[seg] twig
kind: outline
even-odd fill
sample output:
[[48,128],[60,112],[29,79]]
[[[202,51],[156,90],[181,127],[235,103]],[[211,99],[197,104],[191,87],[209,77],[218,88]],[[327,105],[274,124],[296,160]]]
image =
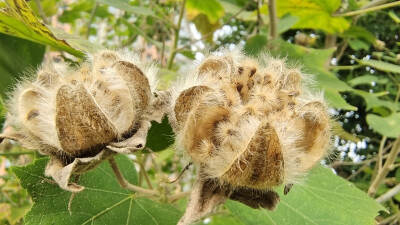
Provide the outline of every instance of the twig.
[[148,176],[145,168],[143,162],[145,162],[147,159],[147,154],[143,160],[141,157],[138,163],[140,167],[141,172],[149,188],[150,189],[154,189]]
[[332,16],[337,17],[347,17],[354,16],[365,13],[369,12],[383,9],[392,7],[399,6],[400,5],[400,1],[396,1],[396,2],[389,3],[372,7],[367,8],[354,11],[341,14],[335,14]]
[[336,58],[337,62],[339,62],[345,51],[348,46],[348,42],[349,41],[345,40],[338,53],[335,58]]
[[393,145],[393,146],[388,155],[389,155],[382,168],[372,182],[368,190],[368,195],[372,197],[373,196],[375,195],[376,191],[389,172],[392,167],[397,156],[400,151],[400,137],[399,135]]
[[186,0],[183,0],[180,8],[180,12],[178,20],[175,31],[174,40],[173,45],[171,50],[171,54],[168,61],[167,68],[172,70],[173,62],[177,52],[176,51],[178,44],[179,37],[181,25],[184,13],[185,8]]
[[400,193],[400,184],[397,184],[397,185],[382,195],[375,199],[378,203],[382,203],[388,200],[398,193],[399,191]]
[[393,220],[395,220],[400,216],[400,212],[398,212],[389,217],[384,219],[385,220],[379,221],[378,225],[386,225]]
[[381,140],[380,145],[378,152],[378,174],[381,171],[383,162],[382,161],[383,152],[386,140],[387,140],[387,137],[385,136],[383,136]]
[[276,39],[278,36],[277,27],[278,23],[277,10],[276,5],[276,1],[274,0],[270,0],[268,1],[269,19],[269,41]]
[[369,167],[369,164],[365,164],[359,168],[356,172],[351,174],[351,175],[346,178],[346,180],[350,180],[352,179],[361,173],[365,168]]
[[352,70],[362,67],[362,65],[347,65],[345,66],[330,66],[329,69],[345,70]]
[[189,162],[191,163],[187,164],[181,172],[176,179],[170,182],[166,182],[169,183],[170,183],[170,184],[175,182],[180,179],[180,178],[184,173],[185,171],[189,169],[189,168],[193,163],[194,162]]
[[259,33],[261,29],[263,23],[260,11],[260,8],[262,4],[262,0],[258,0],[257,5],[257,33]]
[[[335,168],[341,166],[345,166],[362,165],[368,165],[373,162],[377,161],[378,159],[379,158],[375,157],[374,158],[358,162],[343,162],[337,161],[330,164],[331,168]],[[388,154],[381,157],[384,159],[388,158],[389,155]]]
[[141,193],[146,195],[155,196],[159,196],[159,193],[156,191],[143,188],[136,186],[130,183],[126,180],[123,177],[114,158],[115,157],[112,157],[108,159],[110,165],[116,177],[118,182],[122,188],[132,191]]
[[89,20],[86,25],[87,28],[86,31],[85,37],[87,40],[90,34],[90,27],[94,19],[95,13],[98,7],[99,3],[97,1],[91,12],[91,15]]
[[35,2],[38,8],[38,11],[42,18],[44,24],[48,24],[48,22],[42,6],[40,2],[40,0],[35,0]]
[[15,156],[29,154],[35,154],[35,152],[33,151],[23,151],[21,152],[12,152],[0,153],[0,156]]
[[176,201],[180,199],[189,195],[190,191],[185,191],[187,192],[180,192],[174,195],[169,196],[166,198],[169,200],[167,201],[171,203]]

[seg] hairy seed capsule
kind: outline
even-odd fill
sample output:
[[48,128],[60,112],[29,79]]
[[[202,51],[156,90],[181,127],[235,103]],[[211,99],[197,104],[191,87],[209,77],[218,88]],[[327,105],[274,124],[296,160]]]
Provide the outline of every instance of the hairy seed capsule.
[[257,59],[249,58],[237,51],[220,53],[206,57],[198,67],[189,71],[185,71],[186,77],[172,88],[172,106],[173,110],[169,110],[169,116],[177,135],[178,147],[185,150],[192,159],[200,165],[205,177],[218,180],[223,184],[228,184],[236,187],[240,186],[262,190],[283,184],[291,184],[295,182],[326,155],[331,136],[329,123],[330,119],[322,95],[311,91],[308,84],[312,79],[303,74],[299,70],[288,68],[283,60],[275,59],[265,55]]
[[[95,165],[87,165],[91,158],[98,163],[99,159],[107,157],[111,154],[102,153],[105,149],[111,152],[124,153],[130,153],[142,149],[145,145],[146,134],[150,124],[152,105],[154,100],[153,93],[155,86],[155,68],[140,61],[139,57],[122,51],[118,52],[105,50],[89,56],[89,60],[76,69],[62,62],[45,64],[38,70],[37,75],[18,84],[9,102],[10,113],[8,119],[10,125],[15,127],[15,131],[1,134],[0,139],[8,138],[19,141],[24,147],[38,150],[43,154],[52,156],[51,160],[45,172],[54,178],[62,188],[73,191],[82,190],[75,186],[68,184],[69,176],[74,173],[82,173]],[[74,165],[68,172],[64,171],[70,163]],[[85,163],[81,160],[75,161],[80,158],[89,158]]]

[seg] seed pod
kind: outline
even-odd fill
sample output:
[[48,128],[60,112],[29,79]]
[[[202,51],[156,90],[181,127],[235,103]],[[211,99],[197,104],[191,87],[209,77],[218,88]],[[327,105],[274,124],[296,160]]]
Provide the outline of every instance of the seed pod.
[[[50,155],[52,159],[46,170],[46,174],[51,176],[59,183],[62,188],[73,191],[80,191],[82,187],[69,184],[68,180],[70,175],[74,173],[83,173],[111,154],[102,152],[106,150],[118,153],[130,153],[142,149],[145,145],[146,134],[150,124],[148,115],[154,99],[153,94],[156,85],[155,76],[156,69],[140,61],[139,57],[125,52],[118,52],[105,50],[88,56],[89,60],[76,69],[62,62],[50,64],[44,64],[37,72],[36,77],[29,78],[17,85],[9,103],[10,113],[7,119],[11,126],[15,127],[15,131],[1,134],[0,139],[8,138],[19,141],[24,147],[39,150],[42,154]],[[88,158],[97,162],[92,164],[87,159],[84,163],[78,158]],[[65,172],[67,165],[74,164],[68,167],[68,172]]]
[[[230,189],[224,197],[240,201],[252,207],[256,205],[264,206],[269,209],[274,209],[280,197],[270,188],[284,184],[286,185],[285,194],[290,190],[291,185],[299,180],[326,155],[331,138],[329,121],[330,117],[321,94],[312,92],[309,87],[312,77],[302,74],[299,70],[287,67],[285,61],[264,55],[256,59],[246,57],[240,51],[220,52],[205,58],[195,69],[184,71],[185,77],[171,88],[171,107],[168,111],[169,119],[172,123],[176,134],[177,147],[184,150],[200,168],[199,178],[205,182],[198,182],[186,212],[182,224],[190,218],[198,218],[205,213],[194,205],[206,209],[209,214],[213,207],[204,205],[207,201],[201,203],[197,196],[206,196],[208,181],[218,182],[221,190]],[[270,200],[259,197],[257,193],[261,196],[269,196]],[[254,200],[244,201],[243,196]],[[250,193],[255,193],[252,199]]]

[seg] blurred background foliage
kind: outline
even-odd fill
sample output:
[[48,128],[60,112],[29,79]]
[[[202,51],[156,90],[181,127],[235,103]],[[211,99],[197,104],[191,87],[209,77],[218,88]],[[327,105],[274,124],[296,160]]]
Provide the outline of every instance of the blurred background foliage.
[[[141,54],[142,58],[155,61],[159,67],[160,89],[165,89],[177,76],[179,68],[193,60],[201,60],[208,52],[223,48],[233,48],[239,44],[247,54],[254,55],[266,51],[274,56],[287,58],[290,63],[302,66],[304,72],[315,75],[316,89],[323,90],[335,117],[334,128],[335,137],[332,157],[322,163],[332,168],[338,175],[352,183],[387,208],[375,220],[380,224],[397,224],[400,218],[400,124],[400,2],[388,0],[237,0],[91,0],[38,0],[26,2],[22,0],[0,1],[0,112],[4,129],[10,129],[5,121],[7,93],[18,79],[33,72],[43,60],[53,60],[61,58],[72,63],[84,61],[84,54],[105,47],[114,49],[127,48]],[[173,142],[172,131],[166,119],[160,124],[154,124],[149,134],[147,147],[156,153],[157,157],[150,151],[143,151],[132,156],[138,175],[138,185],[149,188],[161,188],[185,196],[194,179],[192,167],[179,181],[166,187],[165,181],[175,179],[188,162],[175,154],[173,148],[169,147]],[[11,166],[23,166],[42,156],[22,148],[12,142],[4,142],[0,148],[0,224],[24,224],[23,216],[28,212],[32,204],[30,196],[20,185],[18,179],[10,170]],[[234,217],[230,212],[235,212],[233,203],[229,203],[227,208],[221,208],[216,215],[198,223],[227,224],[248,224],[248,220]],[[172,201],[176,208],[183,210],[187,199],[178,198]]]

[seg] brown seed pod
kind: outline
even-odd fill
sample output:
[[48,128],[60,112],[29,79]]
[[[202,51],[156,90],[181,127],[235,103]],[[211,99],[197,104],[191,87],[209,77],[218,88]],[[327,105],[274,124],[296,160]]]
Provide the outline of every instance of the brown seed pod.
[[129,52],[104,50],[88,56],[88,61],[75,70],[64,62],[45,64],[37,71],[37,75],[18,84],[8,104],[10,111],[8,118],[9,125],[15,128],[15,131],[1,134],[0,139],[8,138],[18,141],[25,147],[38,150],[43,154],[51,156],[51,160],[46,170],[46,174],[53,177],[58,182],[62,188],[72,191],[81,191],[82,187],[68,183],[71,174],[80,174],[91,168],[113,153],[130,153],[142,149],[145,145],[147,131],[150,125],[150,114],[154,100],[153,93],[156,85],[155,74],[157,69],[140,61],[139,57]]
[[[230,189],[224,196],[235,200],[241,199],[245,196],[250,197],[250,193],[257,193],[261,196],[269,196],[274,199],[267,200],[253,196],[258,201],[241,201],[252,207],[258,204],[273,210],[280,198],[271,188],[284,184],[287,185],[285,192],[289,191],[292,184],[297,182],[326,155],[331,138],[330,127],[330,117],[321,93],[315,93],[310,90],[311,77],[301,73],[298,69],[288,67],[284,60],[278,59],[263,55],[257,59],[246,57],[238,50],[214,53],[207,57],[197,66],[185,72],[186,76],[171,88],[171,107],[168,111],[169,117],[176,133],[177,147],[184,150],[201,169],[199,178],[207,182],[198,182],[197,192],[191,194],[191,199],[199,199],[198,194],[207,195],[209,179],[219,184],[221,190]],[[195,200],[191,200],[184,218],[198,218],[198,214],[205,215],[193,208]]]

